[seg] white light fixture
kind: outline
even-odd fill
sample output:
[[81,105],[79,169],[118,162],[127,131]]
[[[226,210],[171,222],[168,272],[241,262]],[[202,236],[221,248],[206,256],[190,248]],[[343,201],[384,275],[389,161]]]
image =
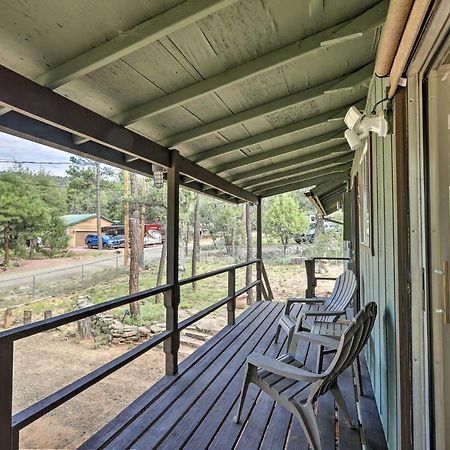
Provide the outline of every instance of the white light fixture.
[[345,137],[351,149],[354,150],[358,148],[368,136],[371,131],[377,134],[381,137],[386,137],[388,129],[388,124],[383,113],[376,117],[368,117],[354,106],[352,106],[345,115],[344,121],[349,129],[345,131]]
[[163,187],[164,183],[164,168],[161,166],[156,164],[152,164],[153,177],[154,181],[154,185],[157,189],[161,189]]

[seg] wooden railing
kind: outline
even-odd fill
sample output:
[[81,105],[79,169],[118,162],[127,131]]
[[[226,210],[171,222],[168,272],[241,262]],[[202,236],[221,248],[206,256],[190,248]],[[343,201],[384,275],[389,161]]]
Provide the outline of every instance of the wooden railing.
[[[175,284],[166,284],[115,299],[26,325],[0,332],[0,448],[5,449],[17,449],[19,444],[19,431],[39,418],[48,413],[156,346],[170,339],[179,342],[179,335],[182,330],[221,307],[227,304],[228,325],[234,325],[235,321],[236,298],[255,287],[261,287],[265,299],[269,301],[273,298],[261,258],[249,261],[180,280]],[[160,294],[179,292],[180,286],[216,276],[228,272],[228,289],[227,296],[192,316],[176,324],[173,329],[162,332],[137,346],[111,361],[12,416],[12,410],[14,353],[14,342],[18,340],[116,308]],[[257,273],[264,273],[263,278],[257,276],[257,280],[236,291],[236,270],[257,263]],[[165,302],[166,316],[170,314],[170,307]],[[174,355],[170,352],[166,352],[166,360]]]
[[342,261],[349,261],[350,259],[346,257],[314,257],[305,260],[305,266],[307,278],[307,287],[305,297],[310,298],[315,298],[315,290],[317,286],[317,281],[324,280],[335,280],[337,277],[318,277],[316,274],[316,262],[321,260]]

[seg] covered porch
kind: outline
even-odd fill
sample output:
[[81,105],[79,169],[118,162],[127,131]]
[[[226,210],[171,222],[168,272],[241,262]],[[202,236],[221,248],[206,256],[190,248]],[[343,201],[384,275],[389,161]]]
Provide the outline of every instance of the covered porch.
[[[348,369],[339,382],[351,413],[359,426],[354,430],[345,426],[329,394],[318,400],[317,411],[323,445],[325,449],[384,448],[397,446],[397,434],[410,439],[411,406],[408,392],[400,396],[401,380],[410,380],[408,360],[401,360],[398,351],[406,302],[397,303],[397,285],[392,280],[397,249],[388,228],[402,222],[393,212],[392,138],[373,140],[389,155],[379,157],[372,173],[381,175],[376,208],[359,210],[358,173],[364,155],[351,149],[344,136],[344,116],[351,106],[368,111],[384,100],[387,81],[374,78],[374,62],[389,2],[372,0],[328,2],[314,0],[302,1],[193,0],[126,4],[119,1],[92,6],[88,16],[77,3],[44,0],[31,11],[26,2],[8,1],[0,21],[5,46],[0,65],[0,131],[149,177],[163,171],[167,189],[167,273],[163,285],[0,333],[0,435],[5,449],[19,449],[20,430],[156,346],[164,344],[166,375],[83,445],[84,449],[103,448],[217,448],[266,448],[281,449],[308,448],[299,425],[289,414],[252,386],[245,408],[243,425],[232,423],[247,354],[256,351],[275,357],[282,353],[284,341],[274,344],[277,321],[284,305],[274,302],[262,257],[262,199],[306,187],[319,215],[326,216],[344,206],[346,252],[361,284],[353,305],[355,311],[367,301],[380,300],[382,309],[365,357],[361,356],[362,392],[360,396],[354,374]],[[19,413],[12,415],[14,344],[17,340],[159,294],[164,294],[166,330]],[[256,206],[256,259],[182,280],[179,276],[179,203],[180,186],[230,203],[250,203]],[[186,320],[179,321],[180,286],[227,272],[228,280],[227,296]],[[180,331],[221,307],[227,307],[228,326],[179,364]],[[257,302],[235,320],[236,296],[255,288]],[[242,288],[236,286],[236,269],[256,265],[256,279]],[[298,358],[308,366],[315,366],[315,348],[300,345]],[[365,230],[359,230],[370,210],[378,213]],[[376,242],[372,240],[374,227],[379,231]],[[308,295],[313,296],[315,283],[311,283]],[[371,195],[372,183],[363,186]],[[367,367],[376,379],[373,384]]]
[[[261,353],[275,358],[284,353],[286,345],[286,334],[278,343],[274,342],[276,326],[285,306],[283,303],[261,301],[253,305],[237,318],[236,324],[225,328],[180,364],[178,374],[174,376],[165,376],[102,429],[80,447],[85,450],[95,448],[120,449],[124,448],[143,449],[248,449],[308,449],[308,444],[299,423],[290,414],[255,387],[251,387],[246,401],[241,425],[233,422],[244,374],[246,356],[252,352]],[[317,407],[317,415],[324,449],[355,449],[364,447],[368,449],[383,449],[387,447],[364,358],[361,358],[363,395],[359,396],[352,370],[348,369],[339,381],[353,421],[358,424],[356,429],[350,429],[345,423],[329,393],[319,399]],[[298,348],[298,359],[312,370],[316,363],[316,347],[306,343]],[[302,311],[309,310],[310,306],[304,306]]]

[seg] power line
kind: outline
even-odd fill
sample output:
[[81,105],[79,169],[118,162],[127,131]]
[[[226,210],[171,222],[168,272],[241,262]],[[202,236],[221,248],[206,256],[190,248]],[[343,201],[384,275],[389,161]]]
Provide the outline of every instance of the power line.
[[69,165],[74,164],[71,162],[66,162],[46,161],[20,161],[16,160],[0,159],[0,163],[21,164],[29,164],[50,165]]

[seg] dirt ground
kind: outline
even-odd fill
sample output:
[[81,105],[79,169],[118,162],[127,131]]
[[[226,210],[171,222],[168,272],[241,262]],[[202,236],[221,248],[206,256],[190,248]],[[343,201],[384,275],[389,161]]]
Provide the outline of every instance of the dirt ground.
[[[75,449],[90,436],[107,423],[124,408],[164,375],[164,354],[161,348],[156,348],[106,378],[68,402],[22,430],[20,434],[20,449]],[[82,341],[77,339],[74,324],[18,341],[15,346],[14,397],[14,413],[21,410],[113,359],[129,349],[128,345],[114,346],[103,345],[96,346],[94,340]],[[292,266],[284,270],[280,270],[276,277],[269,275],[275,299],[282,300],[291,295],[303,295],[307,283],[300,270],[292,280]],[[317,295],[327,294],[334,283],[327,282],[318,288]],[[194,350],[185,346],[181,350],[184,357]],[[338,269],[329,271],[328,276],[335,275]],[[225,310],[217,314],[225,315]]]

